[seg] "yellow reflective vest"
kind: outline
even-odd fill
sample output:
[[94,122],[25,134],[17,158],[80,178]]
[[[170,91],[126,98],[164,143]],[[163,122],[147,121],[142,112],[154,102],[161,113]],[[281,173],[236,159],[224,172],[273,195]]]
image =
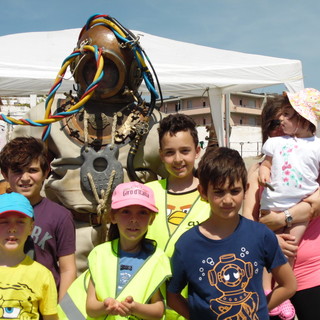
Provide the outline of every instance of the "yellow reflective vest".
[[148,229],[147,238],[156,240],[158,247],[164,250],[169,257],[171,257],[174,250],[174,246],[176,242],[182,234],[194,226],[199,224],[209,218],[210,214],[210,206],[206,201],[201,200],[200,195],[198,197],[191,207],[189,212],[176,229],[174,233],[170,235],[169,227],[167,217],[167,179],[155,181],[146,184],[154,191],[156,201],[156,205],[159,211],[152,225]]
[[[134,276],[126,285],[121,292],[117,296],[118,268],[119,259],[118,254],[119,239],[100,244],[92,250],[88,257],[89,269],[73,282],[65,296],[60,303],[58,309],[59,320],[67,319],[72,320],[93,319],[86,315],[86,302],[88,282],[91,276],[95,286],[96,293],[98,300],[102,301],[108,297],[112,297],[122,302],[128,296],[132,296],[134,300],[140,303],[148,303],[156,291],[160,289],[165,300],[165,282],[171,275],[171,271],[169,259],[161,249],[157,248],[153,254],[149,256]],[[105,319],[109,320],[122,319],[124,317],[110,315],[94,319]],[[126,319],[139,319],[133,316]]]

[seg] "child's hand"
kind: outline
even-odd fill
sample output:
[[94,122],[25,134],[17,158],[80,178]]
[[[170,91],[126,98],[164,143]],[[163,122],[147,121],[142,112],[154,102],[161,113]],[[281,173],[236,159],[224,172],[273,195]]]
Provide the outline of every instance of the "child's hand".
[[265,186],[266,183],[270,182],[270,175],[267,175],[260,172],[258,177],[258,181],[260,185]]
[[135,302],[132,296],[127,296],[125,300],[121,302],[121,304],[123,308],[126,312],[126,316],[132,315],[134,312],[135,306]]
[[127,315],[125,311],[122,309],[124,309],[121,303],[115,299],[111,298],[108,298],[104,300],[104,302],[105,310],[107,314],[114,315],[126,316]]

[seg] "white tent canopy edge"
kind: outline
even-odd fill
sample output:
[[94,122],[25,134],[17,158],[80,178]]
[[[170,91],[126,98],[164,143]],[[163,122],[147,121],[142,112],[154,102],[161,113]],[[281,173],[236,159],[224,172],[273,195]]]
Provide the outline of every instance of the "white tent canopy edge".
[[[190,96],[208,94],[210,102],[212,117],[220,147],[225,145],[223,94],[248,90],[280,84],[284,84],[290,93],[303,89],[303,79],[301,62],[297,60],[285,59],[218,49],[169,39],[156,36],[144,32],[132,30],[134,34],[139,36],[141,45],[152,62],[160,83],[163,96]],[[57,31],[14,34],[0,37],[1,44],[0,53],[0,96],[44,95],[48,93],[64,60],[71,54],[76,44],[78,35],[81,29],[69,29]],[[72,76],[68,70],[58,92],[65,92],[73,89]],[[142,92],[148,92],[143,84],[140,88]]]

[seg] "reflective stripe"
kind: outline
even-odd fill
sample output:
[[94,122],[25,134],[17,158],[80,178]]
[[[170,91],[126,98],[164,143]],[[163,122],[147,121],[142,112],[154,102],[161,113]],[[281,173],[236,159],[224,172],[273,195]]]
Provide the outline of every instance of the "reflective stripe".
[[83,316],[77,307],[74,303],[72,299],[68,293],[65,294],[67,295],[65,295],[60,303],[60,305],[67,317],[67,319],[72,320],[86,320],[86,317]]

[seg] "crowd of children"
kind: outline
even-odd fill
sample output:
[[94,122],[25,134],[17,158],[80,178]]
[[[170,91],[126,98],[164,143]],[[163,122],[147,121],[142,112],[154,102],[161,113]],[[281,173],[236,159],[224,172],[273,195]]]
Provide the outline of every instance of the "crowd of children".
[[[159,155],[168,174],[167,178],[144,184],[137,182],[126,182],[118,185],[112,193],[108,241],[95,247],[88,256],[88,269],[76,278],[75,247],[75,235],[71,212],[41,195],[42,186],[49,172],[48,156],[44,144],[35,138],[15,138],[4,147],[0,154],[0,168],[9,185],[8,193],[0,195],[0,234],[1,306],[2,318],[10,318],[5,312],[10,313],[16,319],[176,319],[268,319],[270,311],[292,296],[296,290],[295,276],[272,231],[261,223],[250,220],[239,214],[247,187],[247,171],[243,160],[237,151],[225,147],[208,148],[196,166],[195,162],[201,156],[195,121],[182,113],[166,116],[159,124]],[[277,284],[265,296],[262,278],[264,267],[270,272]]]

